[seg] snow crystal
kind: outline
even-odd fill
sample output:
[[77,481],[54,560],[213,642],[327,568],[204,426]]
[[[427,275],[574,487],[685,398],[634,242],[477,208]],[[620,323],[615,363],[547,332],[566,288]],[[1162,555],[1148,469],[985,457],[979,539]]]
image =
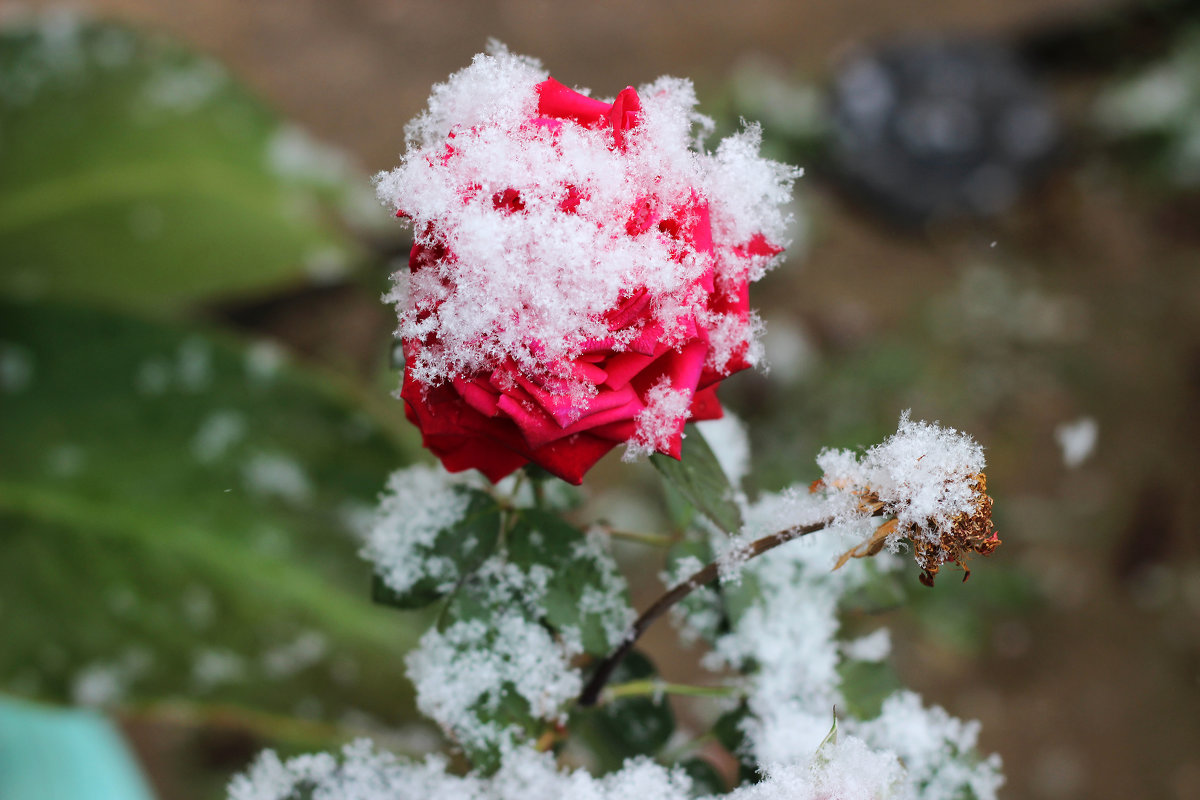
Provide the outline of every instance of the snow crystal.
[[169,363],[164,359],[155,357],[147,360],[140,364],[136,373],[134,381],[137,391],[141,394],[148,396],[155,396],[163,394],[170,385],[172,371]]
[[366,531],[362,556],[375,564],[376,572],[390,588],[399,593],[406,593],[422,578],[437,581],[439,589],[448,589],[461,578],[456,562],[433,551],[439,533],[460,521],[467,512],[471,497],[461,490],[467,483],[467,479],[451,475],[440,467],[419,465],[395,472],[390,477],[374,519]]
[[45,457],[48,471],[56,477],[65,478],[74,477],[81,472],[87,461],[87,455],[83,448],[77,445],[69,443],[63,443],[55,446],[47,450]]
[[574,544],[572,548],[572,559],[579,562],[590,561],[595,568],[599,581],[599,586],[588,585],[584,587],[578,602],[578,608],[581,614],[599,619],[609,647],[615,647],[623,642],[637,616],[626,600],[627,583],[611,553],[609,536],[600,528],[590,529],[584,540]]
[[[715,155],[693,150],[692,129],[708,124],[694,110],[696,97],[689,81],[665,78],[640,89],[642,116],[620,150],[612,148],[613,132],[570,124],[550,126],[537,123],[537,85],[548,77],[538,62],[496,48],[433,89],[427,109],[406,128],[408,150],[399,168],[375,177],[380,198],[412,219],[418,245],[448,249],[455,254],[452,268],[440,261],[395,276],[396,286],[387,299],[397,304],[400,338],[419,341],[436,332],[438,345],[424,348],[407,364],[414,380],[426,386],[478,371],[510,358],[529,376],[563,358],[574,358],[598,340],[619,351],[631,343],[637,329],[614,333],[603,316],[625,298],[631,287],[644,287],[655,299],[654,315],[665,331],[662,341],[682,340],[684,320],[704,318],[708,297],[695,286],[707,269],[717,268],[717,288],[736,283],[737,275],[719,272],[744,270],[745,257],[732,257],[732,249],[758,234],[781,243],[787,222],[778,207],[787,201],[796,170],[760,158],[758,132],[752,129],[722,145]],[[662,209],[693,207],[697,199],[709,204],[714,238],[724,250],[712,255],[681,252],[671,235],[631,235],[626,231],[630,211],[648,198]],[[495,205],[500,197],[513,197],[514,213],[498,213]],[[766,256],[753,260],[754,278],[777,259]]]
[[150,76],[142,92],[144,101],[151,107],[180,114],[188,114],[196,111],[211,100],[229,81],[223,66],[214,61],[202,59],[189,64],[155,70]]
[[913,422],[906,411],[901,417],[897,432],[882,443],[871,448],[860,458],[848,450],[825,450],[818,456],[817,463],[824,470],[823,484],[836,495],[850,495],[855,492],[873,492],[896,519],[898,532],[892,539],[915,535],[934,545],[953,530],[956,518],[974,514],[980,495],[978,477],[985,467],[983,449],[967,434],[925,422]]
[[88,664],[75,675],[71,685],[71,695],[74,703],[87,706],[108,706],[119,702],[125,698],[132,685],[148,673],[153,663],[153,655],[141,647],[130,647],[114,660]]
[[192,440],[191,449],[196,459],[205,464],[211,464],[226,455],[231,448],[244,438],[247,428],[245,417],[241,412],[230,410],[218,410],[209,415],[202,423]]
[[[717,638],[726,617],[719,593],[709,584],[695,589],[682,601],[670,610],[671,619],[679,629],[684,643],[689,644],[700,638],[711,640]],[[674,587],[689,579],[706,565],[696,556],[685,556],[676,559],[671,570],[662,572],[660,579],[665,587]]]
[[341,800],[426,800],[430,798],[452,798],[456,800],[621,800],[690,800],[691,781],[682,771],[672,770],[645,759],[632,759],[619,771],[598,779],[582,771],[559,770],[552,755],[523,748],[510,752],[495,775],[487,778],[474,775],[460,776],[448,773],[446,759],[431,755],[421,762],[407,762],[373,750],[369,742],[361,740],[344,747],[342,762],[327,754],[296,757],[283,764],[273,752],[265,752],[245,775],[237,776],[230,785],[229,800],[285,800],[305,786],[315,789],[313,796]]
[[844,656],[849,659],[870,662],[880,662],[887,658],[891,651],[891,641],[888,629],[880,628],[870,634],[845,643],[841,648]]
[[205,586],[193,584],[182,591],[180,596],[183,618],[193,627],[199,629],[205,628],[212,624],[216,616],[216,602],[212,591]]
[[905,775],[905,770],[895,755],[889,752],[872,750],[865,742],[852,736],[842,735],[838,741],[824,744],[811,762],[767,766],[763,782],[731,793],[729,797],[738,800],[826,800],[831,797],[840,800],[884,800],[896,797]]
[[28,350],[22,346],[7,342],[0,342],[0,392],[9,393],[17,393],[26,390],[31,384],[34,372],[33,365],[33,360]]
[[266,159],[271,171],[282,177],[317,183],[337,184],[352,173],[350,164],[345,154],[337,149],[318,142],[301,127],[291,124],[280,125],[266,144]]
[[[315,797],[343,800],[425,800],[429,798],[452,798],[456,800],[656,800],[693,800],[692,781],[682,770],[668,768],[642,757],[628,760],[620,769],[598,779],[582,770],[559,769],[552,754],[521,747],[508,752],[496,774],[488,778],[473,774],[458,776],[448,772],[446,759],[432,755],[420,762],[407,761],[374,750],[369,742],[360,740],[344,747],[340,761],[329,754],[307,755],[282,762],[273,751],[264,752],[246,774],[235,777],[229,788],[229,800],[286,800],[307,787]],[[761,782],[743,786],[724,796],[730,800],[817,800],[833,797],[843,800],[882,800],[898,796],[905,771],[893,754],[875,751],[854,736],[844,736],[801,761],[767,768]]]
[[582,687],[581,675],[570,667],[570,654],[564,644],[556,641],[542,624],[527,619],[520,611],[498,608],[490,620],[460,620],[441,632],[434,628],[423,635],[417,648],[407,658],[408,675],[416,687],[418,708],[453,734],[454,738],[467,747],[480,748],[504,742],[511,733],[495,721],[481,721],[478,709],[495,710],[508,692],[513,691],[526,701],[533,716],[545,719],[560,719],[562,705],[577,696]]
[[[753,716],[746,726],[753,752],[759,763],[787,763],[815,750],[828,731],[830,710],[843,702],[839,691],[838,602],[844,594],[863,585],[870,578],[866,570],[850,568],[831,571],[839,553],[858,538],[855,526],[844,526],[804,537],[768,552],[742,565],[741,579],[756,588],[755,596],[728,633],[717,639],[705,663],[713,670],[725,665],[740,669],[754,666],[754,672],[745,679],[749,706]],[[785,494],[764,496],[746,510],[746,526],[739,538],[724,545],[732,550],[738,549],[742,538],[754,538],[789,527],[777,527],[781,506],[789,517],[797,512],[799,495]]]
[[210,649],[200,651],[192,665],[191,678],[198,691],[209,691],[217,687],[242,680],[246,674],[246,663],[242,656],[227,650]]
[[286,353],[282,347],[274,342],[263,339],[253,342],[245,351],[245,369],[247,377],[255,383],[267,383],[276,376],[286,359]]
[[879,718],[855,725],[855,733],[874,746],[888,749],[896,753],[906,767],[912,796],[927,800],[951,800],[963,796],[963,787],[969,787],[970,796],[984,800],[992,800],[1003,782],[998,754],[977,761],[969,755],[976,747],[980,725],[977,721],[965,722],[954,718],[939,707],[925,708],[918,695],[909,691],[900,691],[886,699]]
[[1094,417],[1086,416],[1078,419],[1073,422],[1061,424],[1055,428],[1054,435],[1061,450],[1064,465],[1070,469],[1077,467],[1090,457],[1097,443],[1099,430],[1098,424]]
[[629,462],[646,457],[655,452],[670,452],[672,441],[688,416],[692,398],[691,391],[672,389],[670,381],[664,378],[647,392],[645,399],[646,405],[636,417],[636,432],[628,444],[621,460]]
[[279,453],[260,452],[251,456],[244,465],[242,472],[243,481],[247,488],[262,496],[276,496],[293,503],[303,503],[308,501],[312,494],[312,485],[302,466],[290,457]]
[[177,377],[181,388],[185,391],[194,393],[208,388],[212,380],[211,347],[206,341],[198,337],[189,337],[180,344],[177,354]]
[[291,642],[270,649],[262,654],[261,661],[264,672],[271,678],[286,678],[312,666],[326,656],[328,643],[324,635],[315,631],[309,631],[301,634]]

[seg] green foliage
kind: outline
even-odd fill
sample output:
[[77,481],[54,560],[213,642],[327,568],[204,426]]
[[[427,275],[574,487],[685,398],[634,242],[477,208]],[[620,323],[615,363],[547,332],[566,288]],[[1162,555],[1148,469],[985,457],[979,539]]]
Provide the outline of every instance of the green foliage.
[[745,703],[721,715],[714,724],[713,733],[719,743],[732,755],[739,760],[739,783],[757,780],[758,776],[755,762],[750,755],[746,736],[741,726],[750,714],[748,707]]
[[[595,755],[603,772],[618,770],[626,759],[640,755],[651,756],[660,751],[670,738],[675,729],[674,715],[665,696],[633,696],[615,698],[596,707],[576,710],[569,721],[572,733],[581,736]],[[627,654],[612,675],[608,686],[616,686],[631,681],[653,680],[658,675],[653,663],[639,651],[634,650]]]
[[144,35],[114,24],[78,22],[60,14],[29,26],[0,29],[0,123],[4,155],[0,162],[0,253],[0,292],[22,296],[62,296],[160,312],[201,298],[238,293],[343,271],[362,258],[361,249],[347,233],[347,226],[371,226],[384,214],[374,205],[364,179],[355,174],[340,155],[309,140],[300,130],[283,122],[217,64],[159,36]]
[[207,334],[69,306],[0,302],[0,442],[0,604],[5,620],[4,647],[0,649],[0,683],[15,692],[58,700],[144,700],[184,696],[200,701],[237,703],[278,713],[292,713],[307,696],[321,701],[302,705],[304,712],[330,717],[358,707],[392,720],[408,712],[409,696],[396,667],[414,632],[366,599],[369,567],[358,558],[350,521],[369,510],[387,474],[410,453],[349,403],[265,349],[241,347]]
[[[466,576],[475,571],[496,550],[501,524],[501,510],[495,499],[485,492],[465,487],[458,487],[454,490],[470,497],[466,511],[458,522],[439,531],[431,547],[415,547],[414,558],[421,560],[435,557],[452,561],[459,576]],[[387,586],[379,576],[375,574],[372,589],[372,598],[377,603],[405,610],[418,609],[433,603],[447,593],[440,579],[427,575],[416,582],[405,592],[398,592]]]
[[903,686],[893,667],[888,662],[873,662],[850,660],[840,662],[837,669],[841,682],[841,689],[845,703],[845,711],[851,716],[863,720],[875,718],[880,714],[884,700]]
[[522,513],[508,536],[508,559],[527,571],[540,567],[548,571],[548,578],[544,600],[545,622],[556,631],[578,630],[585,653],[602,656],[609,652],[628,623],[629,597],[623,580],[612,563],[593,546],[588,546],[584,533],[552,513],[530,510]]
[[734,500],[735,491],[708,444],[695,426],[691,426],[683,440],[681,460],[677,461],[661,454],[651,456],[650,461],[664,477],[682,496],[727,533],[735,534],[740,530],[742,523],[740,510]]
[[727,790],[723,778],[714,766],[705,759],[698,757],[692,757],[676,764],[692,779],[692,797],[706,797],[724,794]]

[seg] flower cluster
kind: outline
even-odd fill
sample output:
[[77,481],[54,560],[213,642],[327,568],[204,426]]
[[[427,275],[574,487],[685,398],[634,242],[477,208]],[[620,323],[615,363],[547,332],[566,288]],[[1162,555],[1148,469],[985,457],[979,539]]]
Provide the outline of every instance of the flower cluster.
[[727,139],[711,154],[698,149],[692,130],[711,124],[694,111],[695,97],[689,82],[666,78],[640,89],[626,88],[611,102],[594,99],[549,78],[537,63],[497,48],[434,89],[427,110],[408,127],[408,149],[399,168],[377,177],[378,194],[412,222],[415,238],[408,269],[396,273],[393,293],[406,363],[401,392],[408,416],[421,429],[425,444],[451,472],[477,468],[494,481],[531,461],[573,484],[612,447],[625,442],[631,454],[661,452],[678,457],[684,421],[720,417],[717,382],[757,361],[759,324],[749,307],[748,286],[778,260],[787,222],[782,209],[797,171],[759,157],[756,127]]

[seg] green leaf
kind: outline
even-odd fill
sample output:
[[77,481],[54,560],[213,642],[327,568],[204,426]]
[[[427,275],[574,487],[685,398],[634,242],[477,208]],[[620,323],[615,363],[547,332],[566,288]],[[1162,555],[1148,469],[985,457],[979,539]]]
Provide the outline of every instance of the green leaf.
[[692,757],[676,764],[692,779],[692,789],[691,796],[696,797],[705,797],[722,795],[726,793],[727,787],[724,780],[718,770],[708,761],[700,757]]
[[[483,663],[493,658],[500,635],[497,625],[503,615],[515,613],[531,622],[537,623],[537,612],[530,604],[522,602],[511,582],[511,575],[485,570],[480,573],[468,576],[450,596],[438,621],[438,630],[444,633],[457,622],[482,621],[487,628],[469,641],[460,641],[455,645],[457,654],[465,654],[474,662]],[[483,727],[493,723],[497,731],[516,729],[517,737],[502,735],[495,739],[479,740],[475,737],[455,737],[473,766],[485,773],[492,773],[499,767],[503,752],[514,741],[521,741],[521,733],[528,739],[535,739],[546,724],[534,715],[529,703],[511,683],[505,682],[497,688],[490,688],[470,707],[469,714]]]
[[589,541],[583,532],[551,513],[530,510],[522,512],[507,541],[509,560],[527,571],[535,567],[545,568],[549,573],[543,602],[546,622],[559,633],[578,631],[584,652],[599,656],[605,655],[619,642],[632,618],[631,602],[626,584],[613,559],[597,542]]
[[[598,707],[576,710],[569,723],[572,732],[581,736],[596,756],[602,771],[612,771],[620,768],[626,759],[640,755],[651,756],[661,750],[675,730],[674,716],[666,697],[635,697],[618,697]],[[610,678],[610,687],[631,681],[653,679],[658,674],[651,661],[636,649],[627,654]]]
[[740,530],[742,523],[740,510],[734,500],[735,492],[711,449],[695,425],[689,427],[682,446],[681,461],[659,454],[651,456],[651,462],[671,485],[700,511],[731,536]]
[[751,570],[742,570],[737,580],[730,580],[720,585],[720,591],[724,601],[725,609],[731,625],[736,626],[749,609],[760,603],[762,591],[758,576]]
[[884,700],[903,686],[894,669],[886,662],[871,662],[848,660],[839,664],[837,669],[841,680],[841,689],[845,702],[845,710],[853,717],[863,720],[872,719],[879,715]]
[[[457,578],[453,580],[459,580],[476,570],[494,551],[498,540],[501,522],[501,510],[495,499],[485,492],[465,487],[457,487],[453,490],[470,497],[464,516],[456,523],[441,530],[430,547],[414,547],[413,558],[421,561],[431,558],[437,558],[453,564]],[[372,597],[376,603],[407,610],[427,606],[448,593],[446,588],[447,578],[426,576],[418,580],[404,592],[398,592],[387,585],[379,575],[374,575]]]
[[134,701],[179,698],[333,719],[352,709],[368,709],[378,718],[399,720],[412,710],[399,663],[417,631],[365,597],[371,568],[358,557],[351,521],[372,509],[388,472],[405,462],[410,451],[336,393],[261,347],[248,349],[206,334],[68,306],[0,302],[0,613],[4,618],[4,647],[0,649],[0,684],[17,693],[57,700]]
[[895,609],[903,605],[907,598],[903,581],[907,575],[894,571],[881,571],[874,560],[864,558],[861,568],[871,575],[858,589],[851,592],[842,599],[841,604],[844,608],[859,610],[869,614],[876,614]]
[[363,258],[363,252],[346,228],[376,226],[385,215],[371,197],[367,181],[349,167],[343,155],[312,141],[299,129],[282,121],[218,64],[158,35],[145,35],[115,24],[75,21],[59,15],[0,30],[0,129],[4,156],[0,161],[0,249],[0,292],[25,297],[53,295],[158,311],[216,295],[226,296],[343,272]]
[[743,703],[736,708],[721,715],[714,724],[713,733],[717,740],[739,763],[738,778],[739,784],[754,782],[760,778],[754,759],[750,754],[746,735],[742,728],[743,723],[750,713],[747,704]]

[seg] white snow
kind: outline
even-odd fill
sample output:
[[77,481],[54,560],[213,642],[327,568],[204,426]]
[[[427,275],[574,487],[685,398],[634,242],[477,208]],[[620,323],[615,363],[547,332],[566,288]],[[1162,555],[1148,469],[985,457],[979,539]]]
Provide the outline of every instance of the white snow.
[[[419,341],[435,333],[438,345],[423,348],[407,365],[417,382],[429,385],[496,366],[510,357],[526,375],[537,375],[603,341],[614,352],[628,347],[641,329],[613,331],[603,316],[641,287],[655,299],[650,312],[663,329],[661,342],[683,342],[694,319],[718,332],[720,320],[707,318],[708,293],[696,287],[704,272],[714,268],[719,292],[751,272],[754,279],[778,259],[734,257],[732,249],[759,233],[782,245],[787,221],[783,211],[796,171],[758,156],[759,134],[753,128],[723,143],[714,156],[694,149],[693,130],[708,123],[694,111],[696,101],[690,82],[665,78],[640,89],[643,116],[618,148],[611,128],[586,128],[569,120],[558,126],[537,123],[537,84],[548,76],[539,63],[497,48],[433,89],[427,110],[406,129],[408,149],[399,168],[376,177],[379,197],[411,218],[417,243],[453,252],[412,273],[401,270],[389,299],[397,304],[400,337]],[[682,245],[664,225],[689,225],[704,202],[711,212],[714,255]],[[642,231],[639,214],[664,223]],[[743,323],[733,337],[748,338]]]
[[1054,432],[1055,438],[1061,450],[1064,465],[1070,469],[1076,468],[1088,459],[1092,454],[1098,440],[1099,426],[1094,417],[1085,416],[1071,422],[1065,422],[1056,427]]

